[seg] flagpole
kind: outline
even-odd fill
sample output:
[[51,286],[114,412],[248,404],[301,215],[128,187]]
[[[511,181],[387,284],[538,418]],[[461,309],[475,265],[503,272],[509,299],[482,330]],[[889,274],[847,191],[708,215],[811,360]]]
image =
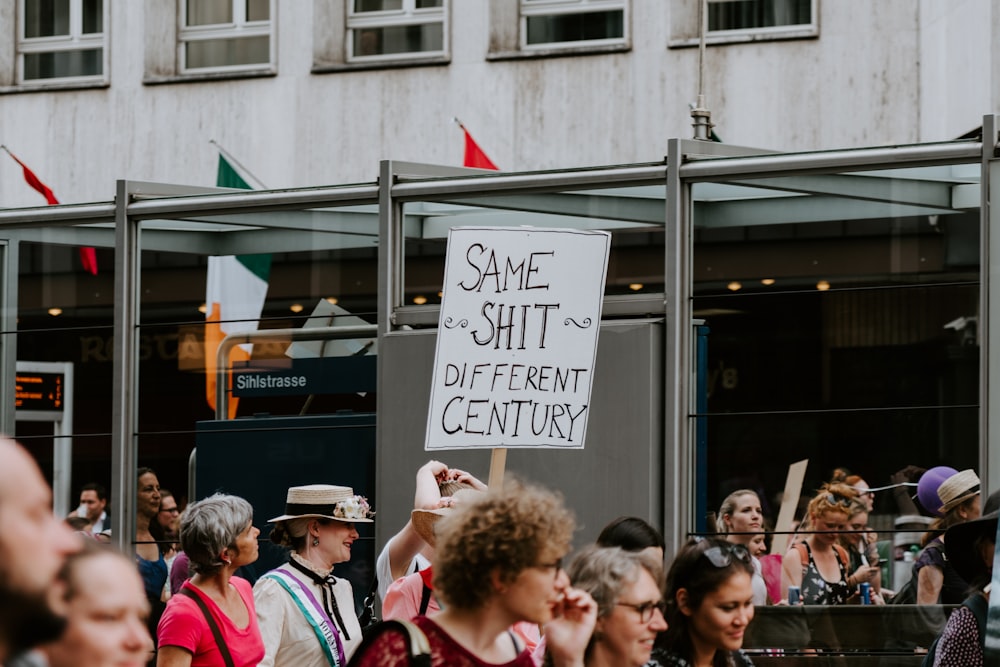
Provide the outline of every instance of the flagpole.
[[247,175],[256,182],[260,189],[267,190],[267,186],[220,144],[215,139],[210,139],[209,143],[215,146],[219,151],[227,160],[236,165]]
[[704,85],[705,59],[706,36],[708,21],[708,0],[699,0],[698,6],[699,32],[699,58],[698,89],[696,105],[689,111],[693,119],[694,140],[711,140],[711,134],[713,125],[711,121],[711,111],[705,106]]

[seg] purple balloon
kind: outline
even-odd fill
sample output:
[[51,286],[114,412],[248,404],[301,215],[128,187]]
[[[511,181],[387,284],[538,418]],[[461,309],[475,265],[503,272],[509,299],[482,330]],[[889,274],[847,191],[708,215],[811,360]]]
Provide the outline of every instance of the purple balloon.
[[956,469],[946,466],[937,466],[926,471],[919,479],[917,489],[917,498],[923,508],[928,512],[936,516],[941,516],[939,510],[942,504],[938,492],[940,485],[947,479],[958,472]]

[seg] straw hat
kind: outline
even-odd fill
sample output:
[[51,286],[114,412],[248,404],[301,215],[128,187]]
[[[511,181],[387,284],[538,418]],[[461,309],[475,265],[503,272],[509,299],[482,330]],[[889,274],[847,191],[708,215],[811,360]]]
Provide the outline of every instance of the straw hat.
[[451,513],[456,505],[466,504],[478,498],[482,491],[467,488],[456,491],[451,497],[443,497],[442,501],[449,504],[430,510],[416,509],[411,512],[411,521],[414,528],[424,541],[432,547],[436,546],[435,525],[439,519]]
[[968,469],[959,472],[945,479],[938,488],[937,494],[942,504],[938,512],[944,514],[971,498],[979,494],[980,490],[980,480],[974,470]]
[[975,547],[976,541],[983,536],[995,540],[1000,506],[1000,491],[995,491],[988,499],[984,507],[984,515],[978,519],[957,524],[948,529],[945,535],[945,549],[948,561],[959,575],[970,584],[989,572],[990,568],[983,560],[980,552]]
[[363,496],[355,495],[351,487],[317,484],[291,487],[287,491],[285,514],[269,520],[268,523],[272,523],[306,517],[328,518],[348,522],[360,522],[371,523],[374,513]]

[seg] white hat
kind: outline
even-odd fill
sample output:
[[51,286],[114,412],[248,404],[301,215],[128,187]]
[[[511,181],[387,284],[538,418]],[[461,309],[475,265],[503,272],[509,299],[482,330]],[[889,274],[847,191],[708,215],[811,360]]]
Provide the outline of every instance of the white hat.
[[272,523],[306,517],[328,518],[348,522],[371,522],[374,515],[365,497],[355,494],[351,487],[317,484],[291,487],[287,491],[285,514],[269,520],[268,523]]
[[942,505],[939,511],[942,515],[980,493],[980,480],[972,468],[955,473],[943,481],[939,487],[937,493]]

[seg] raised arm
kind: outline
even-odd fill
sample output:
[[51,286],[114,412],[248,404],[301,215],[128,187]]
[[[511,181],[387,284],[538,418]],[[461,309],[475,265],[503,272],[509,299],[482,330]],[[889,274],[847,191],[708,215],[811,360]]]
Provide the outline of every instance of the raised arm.
[[[379,581],[380,597],[384,597],[387,587],[395,580],[410,573],[409,568],[413,558],[425,547],[430,548],[415,530],[411,522],[408,518],[406,524],[385,544],[384,553],[378,558],[388,558],[389,581]],[[419,468],[416,474],[416,488],[414,498],[414,509],[434,509],[439,507],[441,499],[439,488],[440,482],[444,481],[449,471],[445,464],[435,460],[431,460]]]

